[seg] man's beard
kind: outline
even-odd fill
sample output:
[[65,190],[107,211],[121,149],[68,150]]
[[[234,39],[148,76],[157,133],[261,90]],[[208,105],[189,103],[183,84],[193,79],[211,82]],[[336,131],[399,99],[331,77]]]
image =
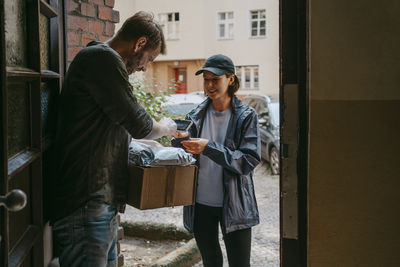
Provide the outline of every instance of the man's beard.
[[128,59],[126,63],[126,67],[128,74],[129,75],[136,71],[136,70],[139,66],[144,53],[143,52],[139,52],[133,55],[129,58]]

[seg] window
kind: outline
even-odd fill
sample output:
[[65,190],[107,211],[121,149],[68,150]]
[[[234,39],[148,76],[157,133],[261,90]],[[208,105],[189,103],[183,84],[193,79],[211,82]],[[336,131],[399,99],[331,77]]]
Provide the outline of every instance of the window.
[[217,16],[217,38],[220,39],[233,39],[233,25],[234,27],[233,18],[233,12],[219,12]]
[[179,39],[179,21],[180,19],[179,12],[175,12],[173,13],[165,13],[159,14],[159,21],[162,28],[165,36],[167,40]]
[[258,90],[259,88],[259,67],[257,66],[236,66],[236,74],[238,77],[241,83],[241,89],[253,89]]
[[250,12],[250,36],[253,37],[261,37],[266,36],[266,14],[265,10],[256,10]]

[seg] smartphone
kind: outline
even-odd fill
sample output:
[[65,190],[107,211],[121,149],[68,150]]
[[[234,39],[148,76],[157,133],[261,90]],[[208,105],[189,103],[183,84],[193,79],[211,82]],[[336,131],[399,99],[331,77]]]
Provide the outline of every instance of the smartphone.
[[182,120],[174,119],[174,120],[177,125],[177,130],[182,131],[188,131],[188,130],[191,126],[193,122],[190,120]]

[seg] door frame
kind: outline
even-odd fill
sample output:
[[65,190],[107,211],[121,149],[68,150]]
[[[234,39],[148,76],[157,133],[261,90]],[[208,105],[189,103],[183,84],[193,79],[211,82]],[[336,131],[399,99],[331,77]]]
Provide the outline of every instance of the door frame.
[[[43,266],[44,262],[43,229],[46,219],[44,215],[44,175],[43,160],[47,151],[51,145],[54,138],[52,131],[55,123],[55,100],[46,99],[47,107],[52,106],[51,116],[46,117],[46,122],[51,118],[50,127],[44,130],[42,120],[42,93],[43,85],[47,84],[48,90],[52,92],[56,99],[59,93],[65,70],[65,13],[65,0],[25,0],[26,32],[27,66],[21,67],[7,67],[6,53],[5,26],[5,0],[0,0],[0,61],[1,65],[0,74],[0,115],[2,120],[0,134],[0,194],[5,195],[9,192],[9,182],[23,173],[24,181],[28,181],[28,204],[25,209],[29,209],[27,222],[13,221],[17,216],[7,211],[5,207],[0,207],[0,266],[17,266],[29,262],[29,266]],[[9,158],[8,151],[8,98],[8,82],[25,84],[27,92],[27,108],[28,112],[26,126],[27,130],[27,147]],[[47,18],[48,24],[45,42],[48,42],[48,67],[41,66],[40,35],[41,35],[40,24],[41,14],[43,19]],[[10,226],[20,225],[17,234],[12,233],[18,240],[14,241],[13,247],[9,248]],[[19,182],[14,182],[16,187],[20,186]]]
[[[307,73],[308,49],[308,19],[308,2],[304,0],[279,0],[280,10],[280,105],[281,160],[280,191],[280,265],[285,267],[298,266],[307,266],[307,230],[308,226],[307,217],[307,188],[308,144],[308,117],[309,111]],[[289,173],[287,169],[293,169],[294,173]]]
[[[7,169],[6,165],[7,161],[7,148],[6,144],[7,140],[6,129],[8,125],[1,123],[0,134],[0,195],[4,195],[8,192],[7,185],[5,177],[7,177]],[[4,252],[8,251],[8,247],[3,240],[7,233],[8,229],[7,223],[2,224],[0,219],[0,266],[6,266],[8,255]],[[1,89],[5,86],[6,75],[4,70],[0,70],[0,104],[1,102],[0,112],[1,122],[5,121],[7,112],[6,108],[4,104],[6,97],[5,90]],[[5,37],[4,23],[0,23],[0,66],[5,66],[5,47],[4,43]],[[4,22],[4,1],[0,0],[0,22]],[[0,218],[3,218],[6,222],[8,219],[7,212],[5,208],[0,208]]]

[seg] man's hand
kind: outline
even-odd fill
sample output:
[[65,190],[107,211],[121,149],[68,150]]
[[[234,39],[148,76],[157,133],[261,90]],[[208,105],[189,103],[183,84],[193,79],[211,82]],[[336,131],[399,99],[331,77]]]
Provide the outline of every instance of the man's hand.
[[209,141],[208,139],[198,138],[191,138],[191,139],[183,141],[181,143],[185,149],[186,152],[193,154],[200,154],[203,152],[207,145]]
[[156,122],[153,118],[153,127],[150,133],[145,137],[142,139],[148,139],[153,140],[159,138],[163,136],[172,135],[177,131],[177,126],[175,122],[170,118],[163,118],[158,122]]
[[170,118],[166,117],[164,117],[158,122],[162,127],[164,132],[163,135],[174,135],[177,130],[177,126],[175,122]]

